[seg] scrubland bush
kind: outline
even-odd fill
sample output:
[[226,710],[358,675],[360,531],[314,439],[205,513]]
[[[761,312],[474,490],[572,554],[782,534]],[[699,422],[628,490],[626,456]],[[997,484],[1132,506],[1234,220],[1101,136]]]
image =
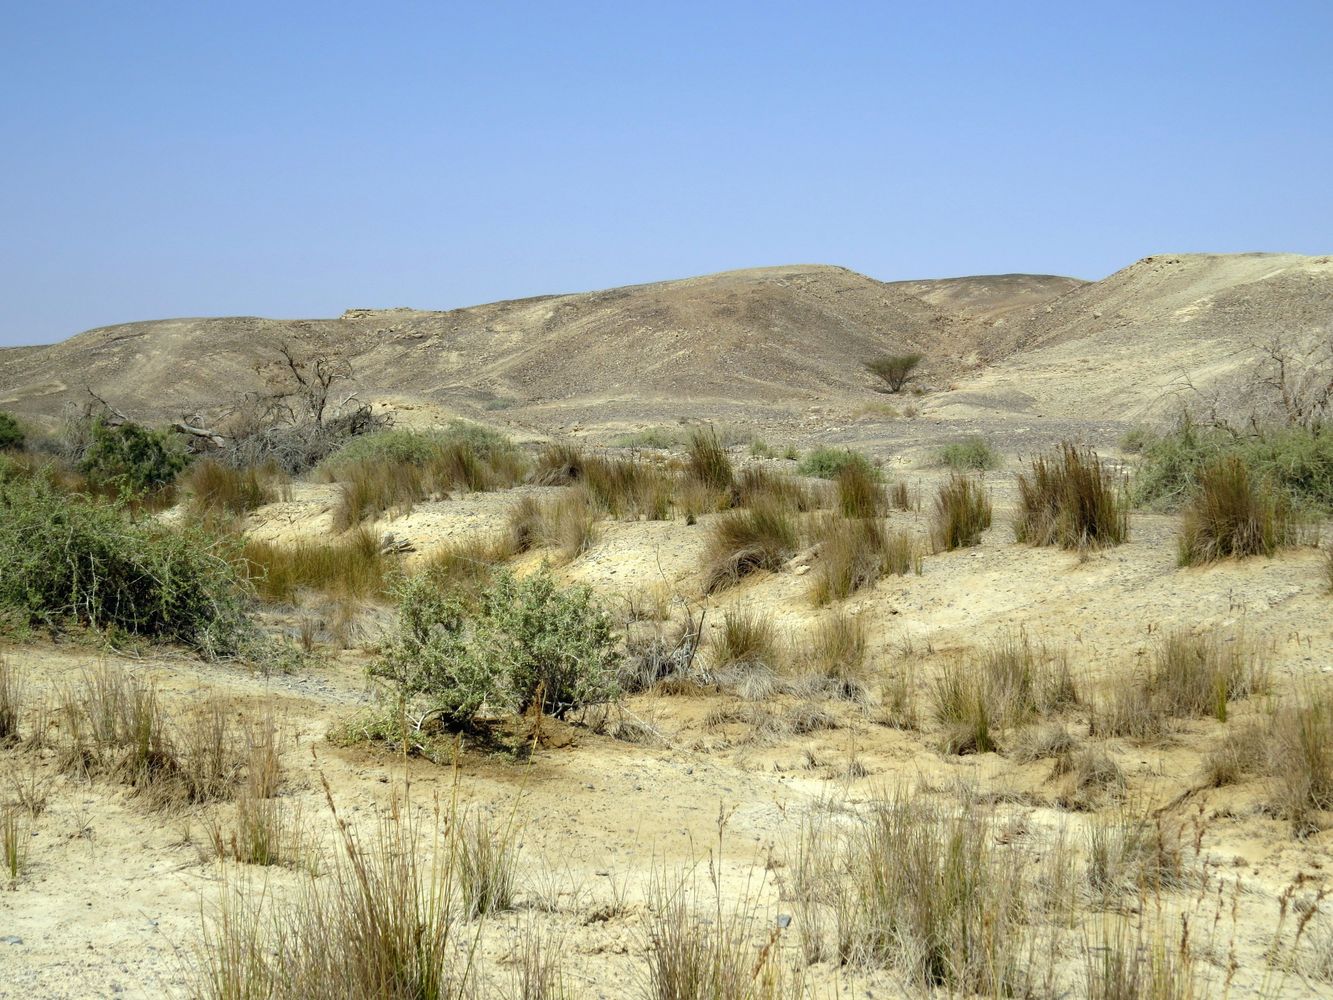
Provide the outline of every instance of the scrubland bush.
[[880,479],[880,472],[867,456],[854,450],[820,447],[810,451],[799,461],[797,470],[800,475],[824,479],[833,480],[848,466],[859,466],[866,475],[875,480]]
[[98,419],[91,425],[91,439],[81,458],[80,469],[94,486],[109,488],[128,494],[140,494],[169,486],[186,466],[187,460],[182,447],[166,432],[150,429],[129,421],[114,425]]
[[988,493],[977,479],[954,474],[939,489],[935,500],[931,528],[931,543],[936,552],[980,545],[982,533],[990,527],[992,522],[992,505]]
[[251,633],[245,590],[234,568],[236,540],[190,522],[177,527],[130,520],[121,505],[92,498],[66,495],[40,477],[0,481],[0,606],[9,607],[35,625],[73,622],[99,630],[115,629],[156,640],[179,642],[208,655],[233,654]]
[[25,446],[26,434],[16,418],[11,414],[5,411],[0,411],[0,451],[20,450]]
[[983,437],[974,436],[947,444],[938,449],[935,454],[935,463],[956,471],[985,471],[997,468],[1001,461],[999,454]]
[[883,380],[889,392],[896,394],[902,390],[924,358],[921,353],[908,353],[900,355],[886,355],[874,358],[864,364],[866,369]]
[[1234,459],[1244,466],[1251,481],[1267,483],[1272,492],[1296,510],[1333,511],[1333,427],[1287,427],[1261,426],[1246,433],[1203,427],[1186,416],[1165,434],[1145,436],[1142,456],[1134,478],[1133,497],[1136,504],[1170,509],[1186,502],[1195,493],[1203,470]]
[[1039,457],[1032,462],[1030,471],[1019,475],[1020,512],[1014,526],[1017,541],[1035,545],[1056,545],[1068,549],[1097,548],[1120,544],[1128,538],[1127,500],[1123,486],[1092,451],[1079,449],[1066,441],[1057,455]]
[[905,531],[890,531],[882,521],[874,518],[847,518],[837,514],[821,516],[812,530],[818,547],[819,560],[814,569],[810,593],[811,601],[817,605],[844,599],[858,590],[872,585],[884,575],[904,575],[921,570],[921,555],[915,539]]
[[1183,511],[1178,548],[1178,561],[1183,566],[1212,562],[1224,558],[1274,554],[1280,547],[1294,543],[1297,536],[1297,527],[1288,504],[1264,483],[1253,481],[1245,464],[1234,454],[1198,471],[1197,485]]
[[795,519],[789,510],[771,501],[756,503],[748,508],[727,513],[711,525],[707,544],[704,589],[709,594],[734,584],[748,574],[762,570],[777,570],[796,553],[798,534]]
[[427,711],[456,726],[469,724],[482,709],[521,713],[540,699],[542,711],[562,717],[571,710],[615,698],[618,655],[610,616],[586,587],[561,588],[545,571],[521,581],[503,570],[469,602],[442,591],[424,577],[411,578],[398,586],[398,625],[371,672],[392,681],[401,696],[419,700]]

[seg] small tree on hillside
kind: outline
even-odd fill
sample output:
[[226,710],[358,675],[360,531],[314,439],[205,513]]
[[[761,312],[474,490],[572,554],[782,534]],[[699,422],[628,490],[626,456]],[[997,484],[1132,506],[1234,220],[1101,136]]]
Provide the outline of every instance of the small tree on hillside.
[[880,378],[886,383],[889,392],[896,393],[900,392],[913,375],[923,359],[923,355],[918,353],[911,353],[900,355],[886,355],[872,359],[865,364],[866,369]]
[[25,441],[25,436],[23,428],[11,414],[0,410],[0,450],[15,450],[23,448]]

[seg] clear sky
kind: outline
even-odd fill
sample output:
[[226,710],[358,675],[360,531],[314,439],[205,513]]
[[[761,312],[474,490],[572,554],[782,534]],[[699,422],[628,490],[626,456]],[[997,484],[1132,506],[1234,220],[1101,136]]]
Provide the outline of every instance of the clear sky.
[[440,308],[772,264],[837,263],[885,280],[1013,270],[1099,277],[1155,251],[1333,251],[1333,2],[973,3],[565,3],[113,2],[9,2],[0,6],[0,344],[54,341],[89,327],[139,319],[203,315],[329,316],[356,306]]

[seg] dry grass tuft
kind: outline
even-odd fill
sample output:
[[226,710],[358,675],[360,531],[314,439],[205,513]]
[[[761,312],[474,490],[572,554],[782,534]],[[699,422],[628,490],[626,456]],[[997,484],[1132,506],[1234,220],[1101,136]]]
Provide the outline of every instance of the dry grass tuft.
[[1090,1000],[1191,1000],[1206,994],[1197,978],[1186,925],[1179,942],[1172,944],[1161,929],[1147,937],[1141,923],[1135,927],[1118,915],[1104,915],[1097,935],[1084,948],[1084,995]]
[[726,450],[714,428],[696,428],[692,433],[688,446],[688,475],[714,492],[727,493],[732,491],[734,484],[734,471]]
[[871,518],[847,518],[839,514],[820,516],[814,528],[820,558],[813,574],[810,595],[817,606],[844,599],[859,590],[872,585],[885,575],[902,575],[921,571],[921,555],[915,539],[904,531],[890,532],[882,520]]
[[1103,466],[1097,454],[1065,442],[1057,455],[1039,457],[1032,462],[1030,471],[1019,475],[1020,512],[1014,525],[1015,537],[1020,542],[1038,546],[1057,545],[1066,549],[1098,548],[1122,544],[1128,537],[1128,501],[1123,481]]
[[795,554],[798,542],[796,522],[790,510],[766,500],[749,508],[725,513],[711,526],[707,545],[704,587],[705,593],[713,593],[734,584],[747,575],[761,570],[776,571]]
[[881,516],[888,509],[888,498],[882,485],[872,473],[870,467],[859,463],[848,463],[838,473],[835,480],[838,508],[843,516],[849,518],[873,518]]
[[778,634],[771,615],[749,607],[733,606],[725,610],[722,626],[712,644],[711,656],[713,669],[718,672],[733,667],[763,667],[775,672],[782,662],[781,647]]
[[0,748],[18,742],[20,738],[20,725],[25,699],[25,688],[17,672],[5,658],[0,657]]
[[1333,809],[1333,700],[1327,692],[1304,691],[1293,702],[1278,709],[1272,717],[1268,764],[1272,781],[1270,790],[1272,808],[1281,816],[1289,820],[1296,835],[1304,837],[1323,828],[1319,813]]
[[738,506],[746,507],[769,503],[799,512],[805,512],[816,509],[821,501],[818,492],[785,473],[772,471],[760,465],[750,465],[743,469],[736,478],[735,497]]
[[470,918],[485,916],[512,909],[517,883],[518,863],[518,848],[512,823],[501,823],[481,812],[465,819],[457,832],[458,883],[464,912]]
[[1227,719],[1228,702],[1267,690],[1267,674],[1253,646],[1240,635],[1229,636],[1214,632],[1198,635],[1182,630],[1167,635],[1155,649],[1148,681],[1150,692],[1161,702],[1161,710],[1175,717],[1195,717],[1212,716],[1223,722]]
[[919,498],[914,495],[905,482],[898,482],[889,487],[887,495],[891,507],[895,510],[907,512],[917,509]]
[[1203,564],[1226,558],[1241,558],[1253,555],[1272,556],[1279,548],[1296,542],[1298,529],[1288,502],[1265,483],[1254,482],[1245,463],[1238,456],[1231,456],[1200,470],[1196,489],[1183,511],[1178,548],[1178,562],[1183,566]]
[[826,691],[839,697],[858,699],[865,697],[866,661],[868,633],[863,620],[840,611],[835,611],[822,619],[812,630],[809,642],[795,657],[796,665],[815,679]]
[[196,462],[189,470],[187,481],[190,491],[190,506],[197,511],[241,516],[290,493],[290,480],[275,466],[258,469],[254,467],[236,469],[206,458]]
[[982,533],[990,527],[992,522],[992,505],[988,494],[977,479],[952,474],[949,481],[940,487],[935,502],[931,530],[931,540],[935,552],[947,551],[979,545]]
[[564,559],[572,559],[590,549],[597,540],[597,505],[585,486],[577,486],[569,489],[554,499],[543,501],[526,496],[511,509],[508,519],[508,548],[517,553],[539,548],[556,549]]
[[290,544],[251,540],[246,542],[242,553],[246,572],[251,582],[262,597],[275,602],[292,603],[303,588],[334,596],[375,599],[385,595],[390,562],[382,553],[379,538],[370,528],[361,527],[344,539],[332,544],[312,541],[302,541]]

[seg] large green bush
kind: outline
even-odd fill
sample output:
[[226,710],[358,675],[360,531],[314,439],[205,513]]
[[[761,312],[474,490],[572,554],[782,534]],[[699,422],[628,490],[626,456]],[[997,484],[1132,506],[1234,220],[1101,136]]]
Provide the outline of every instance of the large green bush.
[[856,465],[877,482],[881,478],[881,473],[878,467],[864,454],[855,450],[820,447],[809,452],[798,464],[797,471],[801,475],[827,479],[836,479],[843,470],[850,465]]
[[540,699],[543,711],[561,717],[573,709],[610,700],[617,694],[615,679],[618,658],[611,615],[597,603],[587,587],[560,587],[546,571],[521,580],[503,571],[471,601],[442,590],[425,575],[404,581],[398,591],[399,627],[372,671],[393,681],[405,696],[417,698],[452,725],[466,725],[483,708],[521,714]]
[[25,434],[23,428],[12,414],[0,410],[0,450],[17,450],[23,448],[25,441]]
[[246,610],[247,593],[234,568],[236,542],[195,525],[169,527],[152,521],[133,523],[122,504],[66,493],[44,476],[0,476],[0,607],[15,611],[36,626],[75,622],[100,630],[119,630],[157,640],[181,642],[209,656],[234,654],[252,632]]
[[90,442],[81,460],[80,469],[95,486],[115,486],[120,492],[141,493],[171,484],[187,463],[186,456],[167,432],[151,429],[130,421],[115,425],[99,420],[92,424]]
[[1298,427],[1264,428],[1244,434],[1202,426],[1186,418],[1164,433],[1148,437],[1142,447],[1142,455],[1133,486],[1133,499],[1138,505],[1169,509],[1182,505],[1196,493],[1201,472],[1233,457],[1243,464],[1252,480],[1265,483],[1297,509],[1333,512],[1333,428],[1310,429]]

